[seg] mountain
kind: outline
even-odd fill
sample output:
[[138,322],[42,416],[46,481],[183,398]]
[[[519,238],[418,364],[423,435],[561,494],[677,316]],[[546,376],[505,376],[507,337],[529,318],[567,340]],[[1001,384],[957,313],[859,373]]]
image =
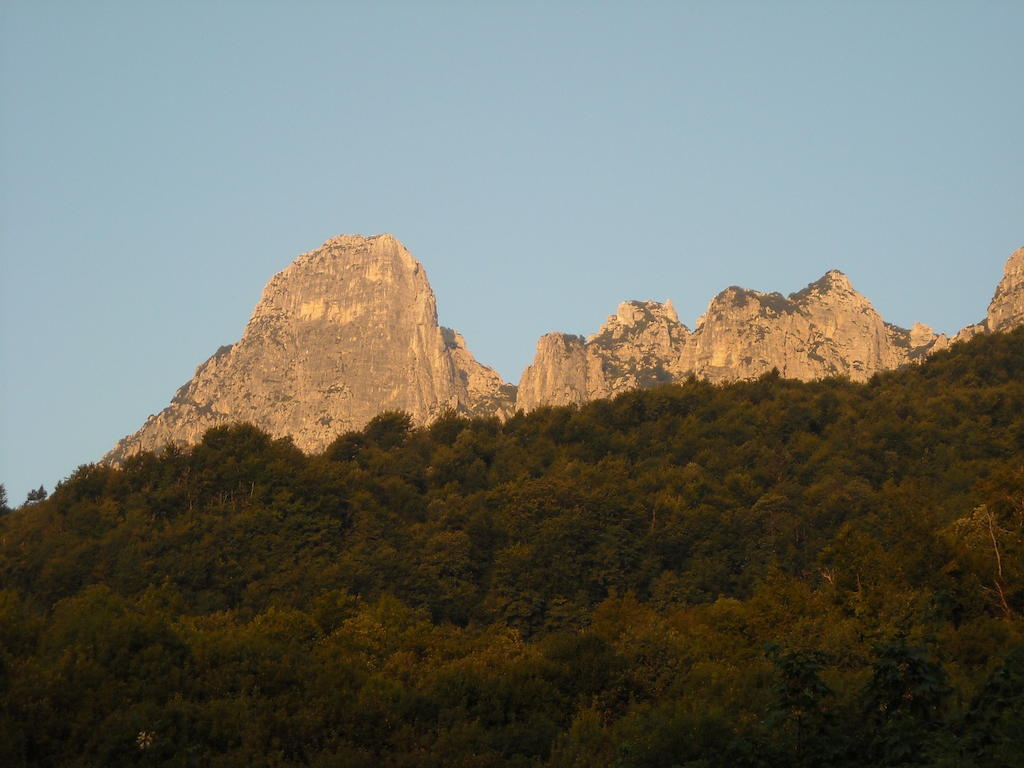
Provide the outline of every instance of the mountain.
[[1010,256],[984,321],[961,330],[952,340],[919,322],[908,330],[886,322],[842,272],[835,270],[787,297],[732,286],[715,296],[692,332],[680,322],[672,303],[625,301],[596,333],[587,338],[556,332],[540,338],[533,363],[524,371],[518,389],[516,408],[528,411],[543,405],[577,404],[658,383],[683,381],[691,375],[714,382],[752,379],[776,368],[783,377],[807,381],[837,375],[864,382],[876,373],[923,360],[928,355],[981,333],[1002,332],[1024,325],[1024,247]]
[[169,442],[194,443],[212,426],[240,421],[249,422],[277,437],[289,435],[302,450],[319,451],[343,431],[360,428],[382,410],[406,410],[416,423],[424,423],[448,408],[467,415],[511,413],[512,391],[495,371],[475,361],[458,332],[438,326],[435,298],[422,266],[391,234],[372,237],[345,235],[328,240],[322,247],[302,255],[268,282],[239,342],[221,348],[197,369],[193,378],[178,391],[167,408],[148,419],[139,431],[121,440],[105,459],[116,462],[140,450],[155,450]]
[[626,302],[589,338],[550,333],[539,341],[535,359],[520,381],[516,407],[527,411],[541,405],[578,403],[661,382],[680,381],[691,375],[716,382],[754,378],[775,368],[786,378],[811,380],[840,374],[861,382],[880,371],[893,369],[947,346],[949,341],[921,323],[908,330],[886,323],[866,298],[856,291],[844,274],[834,269],[815,282],[788,297],[733,286],[716,295],[692,332],[679,321],[671,302]]
[[[505,417],[545,405],[578,404],[692,376],[718,383],[755,378],[776,368],[782,377],[809,381],[835,375],[866,382],[873,374],[917,362],[952,342],[919,322],[909,330],[887,323],[843,273],[834,270],[789,296],[731,286],[714,297],[693,331],[681,323],[671,302],[627,301],[590,338],[553,332],[538,340],[536,356],[516,386],[504,382],[494,370],[476,361],[459,332],[438,326],[435,298],[422,265],[390,234],[367,237],[344,234],[301,256],[268,282],[240,341],[217,351],[176,394],[167,408],[149,418],[138,432],[121,440],[105,458],[116,463],[141,450],[155,450],[170,442],[193,444],[212,426],[248,421],[276,437],[290,436],[302,450],[320,451],[341,432],[360,428],[381,411],[403,410],[421,425],[449,409],[464,415]],[[1024,248],[1011,255],[984,321],[961,330],[951,341],[964,341],[978,334],[1009,330],[1024,324]]]

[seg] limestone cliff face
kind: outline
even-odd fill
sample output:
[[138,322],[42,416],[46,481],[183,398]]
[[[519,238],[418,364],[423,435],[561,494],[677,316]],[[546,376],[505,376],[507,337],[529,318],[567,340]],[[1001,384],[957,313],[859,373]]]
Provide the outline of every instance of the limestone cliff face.
[[783,377],[807,380],[839,375],[863,382],[878,371],[892,369],[922,354],[940,339],[925,326],[918,326],[914,333],[887,324],[864,296],[854,290],[848,278],[834,269],[805,288],[787,297],[736,288],[728,289],[713,299],[705,315],[699,320],[692,351],[687,351],[680,367],[712,382],[753,378],[777,368]]
[[201,366],[162,412],[150,417],[138,432],[123,439],[106,458],[114,462],[143,449],[158,449],[168,442],[195,443],[210,426],[247,420],[275,436],[290,435],[303,450],[320,450],[343,431],[358,428],[384,410],[404,410],[421,424],[447,408],[475,414],[508,414],[515,396],[497,374],[474,359],[458,333],[438,327],[435,298],[421,266],[392,235],[368,237],[346,235],[330,240],[317,250],[303,254],[268,282],[239,343],[222,348]]
[[[527,411],[539,405],[577,403],[667,381],[680,381],[691,375],[717,382],[754,378],[777,368],[784,377],[808,380],[841,374],[860,382],[879,372],[922,359],[929,353],[947,347],[950,341],[919,322],[910,331],[887,323],[841,272],[834,270],[789,297],[731,286],[713,299],[692,333],[680,323],[670,302],[625,302],[597,333],[585,340],[551,333],[539,342],[536,357],[520,382],[517,407]],[[558,338],[576,340],[556,344]]]
[[564,405],[613,396],[621,392],[674,380],[674,372],[669,367],[689,338],[689,331],[679,320],[671,302],[630,301],[620,304],[615,315],[610,315],[599,331],[588,338],[557,333],[547,334],[539,340],[534,363],[525,370],[518,387],[516,407],[528,411],[542,405]]
[[599,331],[587,339],[588,350],[599,365],[603,380],[600,397],[610,396],[627,390],[670,381],[680,372],[676,360],[679,351],[687,347],[691,339],[690,331],[679,319],[670,299],[664,303],[631,301],[620,304],[615,315],[611,315]]
[[988,332],[999,332],[1011,330],[1024,324],[1024,248],[1020,248],[1010,257],[1005,266],[1004,275],[989,306],[986,324]]
[[564,405],[581,403],[588,400],[587,357],[584,338],[562,333],[549,333],[539,339],[534,363],[523,372],[518,387],[516,408],[528,411],[543,405]]
[[476,361],[466,345],[464,337],[458,332],[448,328],[441,328],[446,345],[457,375],[457,384],[460,398],[457,410],[467,415],[484,417],[495,416],[505,418],[513,414],[516,395],[516,387],[505,382],[495,370]]
[[753,378],[777,368],[783,377],[807,380],[838,375],[863,382],[876,373],[923,360],[927,355],[982,333],[1005,331],[1024,325],[1024,247],[1011,255],[984,322],[963,328],[952,340],[919,322],[908,330],[885,322],[868,300],[854,289],[846,276],[834,270],[790,296],[731,287],[716,296],[692,333],[679,322],[671,303],[625,302],[597,333],[585,340],[552,333],[540,340],[533,364],[523,373],[516,406],[526,411],[544,404],[577,403],[664,381],[679,381],[691,375],[718,382]]

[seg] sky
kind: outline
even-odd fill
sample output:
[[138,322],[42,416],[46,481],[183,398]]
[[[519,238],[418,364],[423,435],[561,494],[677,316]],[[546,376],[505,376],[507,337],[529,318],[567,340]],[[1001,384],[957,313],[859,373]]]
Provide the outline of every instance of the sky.
[[394,233],[423,264],[436,294],[441,323],[462,331],[475,357],[515,383],[544,332],[593,333],[623,299],[671,299],[689,328],[716,293],[730,285],[789,294],[837,267],[888,321],[907,327],[919,320],[946,334],[982,319],[1009,254],[1024,243],[1024,73],[1019,52],[1024,2],[1003,2],[683,2],[342,2],[5,0],[0,6],[0,478],[14,504],[42,483],[47,489],[142,425],[218,346],[238,340],[264,283],[300,254],[341,233]]

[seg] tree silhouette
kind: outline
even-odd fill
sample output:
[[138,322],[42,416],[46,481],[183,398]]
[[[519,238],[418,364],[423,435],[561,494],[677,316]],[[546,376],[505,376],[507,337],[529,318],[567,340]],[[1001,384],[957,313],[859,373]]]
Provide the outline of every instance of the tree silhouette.
[[25,504],[35,503],[36,502],[45,500],[47,498],[48,494],[44,486],[40,485],[38,489],[32,490],[29,491],[26,497]]

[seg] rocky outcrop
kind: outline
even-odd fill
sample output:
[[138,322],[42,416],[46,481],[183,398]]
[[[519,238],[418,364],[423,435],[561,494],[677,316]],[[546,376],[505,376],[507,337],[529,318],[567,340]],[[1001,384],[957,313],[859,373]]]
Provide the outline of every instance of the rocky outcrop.
[[985,324],[988,332],[999,332],[1011,330],[1024,324],[1024,247],[1014,252],[1005,265],[1003,277],[997,288],[989,307]]
[[714,297],[692,333],[680,323],[670,302],[627,302],[589,339],[550,334],[540,340],[534,361],[523,374],[516,406],[527,411],[540,405],[578,403],[665,381],[680,381],[691,375],[718,382],[755,378],[776,368],[783,377],[810,380],[837,375],[864,382],[876,373],[920,361],[932,353],[981,333],[1011,329],[1024,323],[1024,248],[1011,256],[984,323],[963,329],[953,340],[918,322],[909,330],[885,322],[868,300],[854,289],[846,275],[834,270],[789,297],[732,286]]
[[248,421],[275,436],[291,436],[299,448],[318,451],[345,430],[359,428],[383,410],[406,410],[417,423],[425,423],[447,408],[474,415],[508,415],[514,400],[514,389],[503,382],[497,373],[474,360],[459,333],[438,326],[435,299],[421,264],[391,235],[364,237],[348,235],[331,239],[318,249],[302,255],[268,282],[240,341],[221,349],[197,369],[193,378],[178,391],[167,408],[148,419],[138,432],[121,440],[106,458],[115,462],[142,449],[157,449],[169,442],[193,444],[212,426],[237,421]]
[[550,334],[540,341],[534,362],[526,369],[520,384],[517,407],[528,411],[542,404],[577,403],[664,381],[679,381],[691,375],[717,382],[754,378],[776,368],[783,377],[809,380],[838,375],[863,382],[876,373],[920,361],[932,353],[982,333],[1005,331],[1024,325],[1024,247],[1010,256],[984,322],[963,328],[952,340],[919,322],[908,330],[885,322],[868,300],[854,289],[847,277],[835,269],[789,297],[732,286],[716,296],[692,332],[679,322],[671,303],[627,302],[589,339]]
[[505,382],[495,370],[476,361],[466,345],[464,337],[458,332],[448,328],[441,329],[450,356],[458,377],[459,402],[456,410],[466,415],[484,417],[495,416],[505,418],[513,414],[516,395],[516,387]]
[[712,382],[754,378],[776,368],[783,377],[809,380],[831,376],[846,376],[855,381],[865,381],[876,372],[894,368],[926,353],[940,340],[923,325],[915,334],[886,323],[866,298],[856,291],[843,273],[833,270],[801,290],[786,297],[733,287],[715,297],[704,316],[698,321],[691,358],[687,353],[680,368]]
[[1013,253],[1005,264],[1003,277],[997,287],[989,306],[986,319],[978,323],[966,326],[953,337],[952,342],[967,341],[980,334],[1012,330],[1024,324],[1024,248],[1020,248]]
[[528,411],[543,405],[566,405],[583,403],[590,399],[591,387],[588,383],[588,357],[584,337],[560,333],[549,333],[539,339],[534,363],[525,369],[519,382],[516,405],[517,409]]
[[612,396],[618,393],[674,380],[674,371],[668,367],[686,343],[690,332],[679,321],[671,302],[629,301],[621,304],[597,333],[588,338],[557,333],[547,334],[539,340],[534,363],[525,370],[519,383],[516,407],[528,411],[540,405],[563,405]]
[[590,338],[553,332],[539,339],[535,359],[522,375],[518,390],[472,356],[459,332],[438,326],[435,299],[422,267],[393,236],[333,238],[318,249],[302,255],[268,283],[239,342],[218,350],[160,413],[150,417],[138,432],[121,440],[105,459],[116,462],[142,449],[157,449],[168,443],[196,443],[209,427],[237,421],[248,421],[276,436],[289,436],[305,451],[321,450],[342,431],[359,428],[383,410],[403,410],[421,425],[447,409],[474,416],[509,416],[516,408],[528,411],[543,405],[577,404],[692,376],[718,382],[754,378],[775,369],[784,377],[808,380],[838,375],[862,382],[878,372],[920,361],[933,352],[981,333],[1010,330],[1024,323],[1024,248],[1011,255],[984,322],[962,329],[952,341],[919,322],[908,330],[887,323],[842,272],[834,270],[789,297],[732,286],[714,297],[693,331],[681,323],[671,302],[627,301]]

